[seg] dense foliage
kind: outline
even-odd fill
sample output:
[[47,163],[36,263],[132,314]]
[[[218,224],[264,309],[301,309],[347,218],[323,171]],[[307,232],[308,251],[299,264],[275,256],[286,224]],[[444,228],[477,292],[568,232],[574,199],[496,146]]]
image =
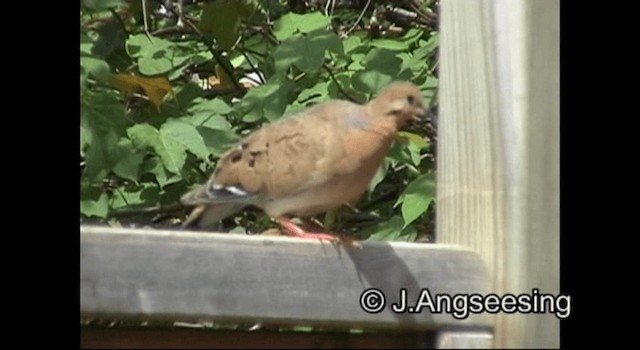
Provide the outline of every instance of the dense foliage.
[[[80,13],[80,93],[81,217],[108,220],[112,224],[133,219],[117,214],[135,208],[165,207],[177,203],[180,195],[207,179],[220,155],[244,135],[269,122],[321,101],[336,98],[365,102],[392,80],[409,80],[420,86],[426,102],[432,107],[436,104],[438,34],[435,28],[435,5],[426,1],[385,2],[381,1],[183,1],[183,6],[171,1],[83,0]],[[383,166],[370,185],[370,189],[353,208],[344,207],[317,218],[331,229],[365,238],[414,241],[432,234],[434,217],[434,132],[431,124],[400,133]],[[259,233],[276,225],[261,211],[248,210],[226,220],[224,229],[236,232]],[[160,211],[134,217],[140,222],[176,225],[185,218],[185,208],[172,212]]]

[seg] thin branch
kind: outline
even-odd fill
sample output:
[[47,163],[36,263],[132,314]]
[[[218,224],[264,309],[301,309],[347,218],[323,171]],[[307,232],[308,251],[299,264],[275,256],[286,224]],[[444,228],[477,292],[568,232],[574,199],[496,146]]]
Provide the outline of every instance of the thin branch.
[[230,78],[235,88],[245,94],[246,90],[235,78],[232,70],[230,70],[228,66],[224,64],[221,54],[216,51],[213,47],[213,45],[191,21],[184,16],[184,22],[198,35],[200,39],[207,47],[221,67]]
[[183,19],[183,22],[189,26],[191,30],[197,34],[200,40],[209,50],[221,67],[230,78],[235,88],[245,94],[246,90],[242,85],[241,86],[238,82],[234,77],[232,70],[230,70],[228,66],[224,64],[222,57],[213,47],[213,43],[208,40],[197,27],[193,22],[192,24],[192,18],[186,15],[181,15],[173,8],[168,9],[173,13],[179,18]]
[[366,12],[371,2],[371,0],[367,0],[367,2],[365,5],[365,6],[357,19],[351,28],[344,33],[344,36],[346,36],[352,32],[357,26]]
[[440,56],[436,57],[436,61],[435,61],[433,66],[429,71],[428,73],[431,75],[433,75],[433,74],[437,68],[439,64],[439,57]]
[[151,33],[151,35],[156,36],[162,35],[173,34],[188,33],[188,31],[183,27],[179,26],[174,26],[162,28],[161,28]]
[[[249,58],[249,57],[244,50],[238,49],[238,50],[243,56],[247,61],[252,71],[257,72],[258,77],[259,81],[260,84],[264,84],[265,82],[260,71],[257,68],[251,61]],[[249,79],[252,80],[254,79]]]
[[[233,46],[234,47],[242,43],[242,49],[236,48],[243,56],[245,58],[249,65],[252,70],[253,71],[257,73],[259,81],[260,84],[264,84],[265,82],[260,71],[257,68],[251,61],[249,57],[243,49],[244,49],[244,42],[245,44],[244,35],[244,31],[245,33],[244,29],[242,33],[236,42]],[[252,80],[253,82],[253,79],[249,79]]]
[[244,46],[242,50],[248,53],[250,53],[256,56],[265,57],[268,55],[264,53],[261,53],[252,49],[250,49],[245,47]]
[[399,192],[397,188],[394,189],[383,193],[377,197],[372,199],[365,204],[361,206],[360,210],[365,211],[374,206],[382,202],[386,201],[395,197],[398,193]]
[[146,0],[141,0],[142,2],[142,6],[143,20],[145,32],[148,38],[149,36],[149,39],[151,35],[150,34],[148,26],[148,22],[147,17],[148,17],[147,12]]
[[358,101],[351,97],[342,87],[337,80],[335,76],[328,65],[327,64],[323,64],[323,68],[327,71],[329,75],[332,80],[336,85],[340,93],[345,97],[352,102],[358,102]]
[[120,196],[124,202],[126,206],[129,206],[130,205],[126,198],[122,192],[121,189],[116,187],[117,188],[115,188],[117,192]]
[[110,8],[110,11],[119,23],[123,31],[126,35],[129,35],[129,31],[127,31],[126,27],[124,22],[120,16],[114,8]]
[[166,213],[178,211],[184,209],[184,206],[178,203],[167,206],[158,206],[143,208],[126,209],[115,211],[110,212],[110,217],[124,217],[141,215],[145,215],[161,213]]
[[[392,168],[392,171],[397,173],[398,172],[408,167],[408,164],[405,163],[394,168]],[[420,155],[420,160],[422,160],[426,158],[428,158],[432,155],[429,153],[425,153]]]
[[257,32],[259,33],[273,44],[275,45],[279,44],[279,41],[268,33],[268,32],[263,29],[262,29]]
[[[325,15],[328,17],[332,15],[334,11],[336,3],[336,0],[328,0],[326,4],[325,5]],[[328,9],[331,8],[330,10]]]

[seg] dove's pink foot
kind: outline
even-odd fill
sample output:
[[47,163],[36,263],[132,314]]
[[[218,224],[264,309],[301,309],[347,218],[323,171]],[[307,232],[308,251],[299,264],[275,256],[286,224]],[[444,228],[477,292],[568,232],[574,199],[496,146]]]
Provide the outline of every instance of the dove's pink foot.
[[335,241],[341,239],[337,236],[328,232],[318,232],[314,233],[308,232],[303,229],[295,224],[285,216],[280,216],[276,218],[276,219],[282,227],[284,227],[289,234],[293,236],[302,238],[321,239]]

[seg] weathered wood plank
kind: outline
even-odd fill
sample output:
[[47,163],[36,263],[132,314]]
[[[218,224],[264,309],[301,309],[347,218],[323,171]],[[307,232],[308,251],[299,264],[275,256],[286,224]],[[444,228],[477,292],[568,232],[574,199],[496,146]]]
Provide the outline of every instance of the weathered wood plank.
[[82,328],[81,340],[81,348],[86,349],[222,349],[394,349],[425,349],[434,347],[433,338],[423,332],[404,333],[364,334],[323,333],[281,332],[255,331],[247,332],[175,328],[168,329],[160,328],[90,328]]
[[[274,323],[281,325],[306,325],[333,328],[347,327],[356,328],[419,330],[437,329],[444,326],[484,328],[489,330],[490,320],[487,314],[471,314],[465,320],[457,320],[449,313],[431,313],[424,308],[421,313],[393,313],[390,304],[399,302],[400,288],[407,288],[409,306],[415,303],[421,289],[428,288],[431,294],[487,293],[487,274],[478,255],[471,250],[450,245],[373,242],[362,242],[362,249],[338,247],[326,242],[273,236],[253,236],[226,234],[206,234],[199,232],[122,229],[90,226],[81,228],[81,314],[83,318],[110,318],[152,320]],[[386,295],[386,306],[380,313],[370,314],[361,309],[359,301],[362,293],[369,288],[377,288]]]
[[[555,0],[452,0],[443,2],[441,7],[440,108],[437,199],[437,242],[467,246],[478,252],[486,263],[491,282],[491,290],[499,294],[510,293],[518,294],[538,288],[543,292],[557,294],[559,290],[559,2]],[[559,320],[551,314],[501,314],[495,318],[496,347],[532,347],[553,348],[559,346]]]

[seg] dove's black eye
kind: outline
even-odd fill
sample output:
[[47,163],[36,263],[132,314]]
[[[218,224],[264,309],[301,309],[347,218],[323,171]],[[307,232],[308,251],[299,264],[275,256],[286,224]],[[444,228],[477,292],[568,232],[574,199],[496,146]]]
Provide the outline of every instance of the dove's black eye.
[[408,97],[407,95],[407,102],[412,105],[415,103],[415,99],[413,95],[409,95]]
[[231,156],[231,161],[232,163],[236,163],[240,161],[242,158],[242,152],[241,152],[237,151],[239,152],[234,152]]

